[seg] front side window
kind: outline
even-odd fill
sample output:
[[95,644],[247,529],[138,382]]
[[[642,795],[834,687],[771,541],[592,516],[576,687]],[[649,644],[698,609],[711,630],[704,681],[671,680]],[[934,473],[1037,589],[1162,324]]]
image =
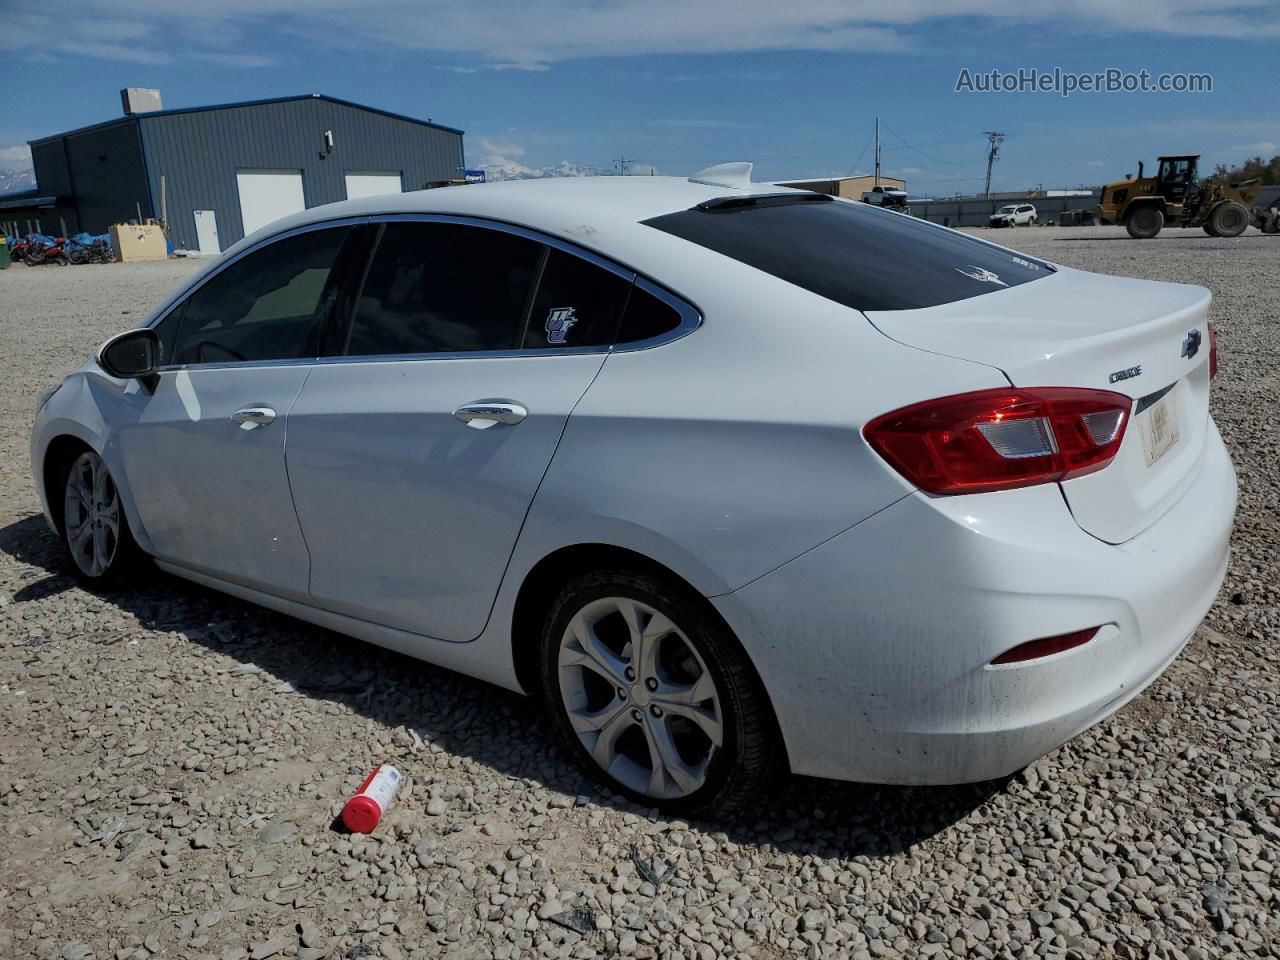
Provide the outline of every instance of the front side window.
[[349,228],[343,227],[309,231],[271,243],[231,264],[195,291],[183,306],[173,312],[182,314],[172,351],[164,347],[165,359],[174,364],[193,364],[296,359],[315,354],[314,338],[316,317],[334,265]]
[[537,242],[505,232],[452,223],[424,222],[392,222],[384,225],[356,299],[347,344],[338,352],[356,356],[395,355],[514,350],[522,333],[531,288],[544,247]]
[[607,347],[613,342],[622,310],[627,298],[630,281],[582,258],[554,248],[549,249],[522,343],[524,349],[553,349]]
[[865,311],[902,310],[928,307],[988,294],[1050,275],[1054,268],[1046,262],[1013,253],[955,231],[869,205],[821,197],[788,194],[709,201],[694,208],[643,221],[646,225],[699,245],[843,305]]

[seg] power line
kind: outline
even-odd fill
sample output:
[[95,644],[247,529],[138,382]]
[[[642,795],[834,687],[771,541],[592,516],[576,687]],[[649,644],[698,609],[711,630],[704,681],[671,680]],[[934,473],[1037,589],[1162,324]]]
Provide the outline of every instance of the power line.
[[909,143],[899,134],[886,124],[882,122],[882,126],[887,130],[906,147],[922,157],[932,162],[946,166],[956,166],[960,165],[953,161],[942,160],[934,157],[920,150]]
[[855,173],[859,170],[861,161],[868,147],[874,138],[874,133],[869,136],[859,154],[852,168]]

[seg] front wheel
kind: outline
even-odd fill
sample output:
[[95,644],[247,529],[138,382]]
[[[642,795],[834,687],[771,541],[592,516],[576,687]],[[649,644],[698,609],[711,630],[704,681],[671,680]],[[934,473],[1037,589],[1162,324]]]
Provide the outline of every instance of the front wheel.
[[1250,217],[1248,209],[1241,204],[1234,202],[1227,202],[1221,204],[1212,211],[1206,224],[1213,227],[1214,235],[1225,238],[1233,238],[1242,234],[1249,224]]
[[96,452],[85,450],[72,461],[65,475],[62,522],[63,541],[73,574],[89,586],[119,586],[136,566],[139,550],[131,534],[116,485],[105,463]]
[[543,627],[540,676],[544,702],[563,743],[590,775],[641,804],[685,815],[726,815],[742,808],[762,788],[776,760],[776,737],[765,694],[743,650],[703,599],[686,588],[640,571],[614,570],[579,575],[568,583],[557,598]]
[[1125,226],[1131,238],[1138,239],[1148,239],[1153,238],[1161,231],[1165,220],[1163,212],[1158,207],[1144,206],[1132,211],[1126,219]]

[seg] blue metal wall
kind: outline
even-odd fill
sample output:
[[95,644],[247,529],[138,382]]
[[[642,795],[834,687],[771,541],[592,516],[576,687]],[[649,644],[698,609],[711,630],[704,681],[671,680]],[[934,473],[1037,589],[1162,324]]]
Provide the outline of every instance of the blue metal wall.
[[64,222],[69,233],[85,230],[102,234],[113,223],[137,219],[140,210],[143,217],[153,216],[137,122],[132,118],[123,118],[118,121],[33,142],[31,146],[34,169],[41,193],[58,197],[59,206],[39,213],[42,230],[58,233]]
[[[420,189],[430,182],[462,177],[463,149],[461,132],[317,97],[138,116],[153,206],[158,217],[162,176],[170,239],[176,248],[197,249],[194,210],[214,210],[223,249],[244,236],[236,177],[237,170],[300,170],[307,207],[346,199],[344,174],[351,172],[400,172],[404,190]],[[324,132],[333,131],[334,150],[325,152]]]

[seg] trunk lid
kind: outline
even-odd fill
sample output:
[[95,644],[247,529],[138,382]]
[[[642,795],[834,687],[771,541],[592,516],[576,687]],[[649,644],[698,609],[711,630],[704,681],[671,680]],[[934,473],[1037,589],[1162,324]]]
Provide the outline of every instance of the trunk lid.
[[1207,319],[1210,291],[1200,287],[1100,275],[1059,267],[1051,275],[982,296],[917,310],[871,311],[865,314],[879,330],[899,343],[1000,368],[1015,387],[1090,387],[1122,393],[1135,401],[1124,439],[1116,458],[1104,470],[1060,484],[1070,510],[1083,529],[1110,544],[1127,541],[1159,518],[1191,484],[1201,463],[1208,426],[1210,336]]

